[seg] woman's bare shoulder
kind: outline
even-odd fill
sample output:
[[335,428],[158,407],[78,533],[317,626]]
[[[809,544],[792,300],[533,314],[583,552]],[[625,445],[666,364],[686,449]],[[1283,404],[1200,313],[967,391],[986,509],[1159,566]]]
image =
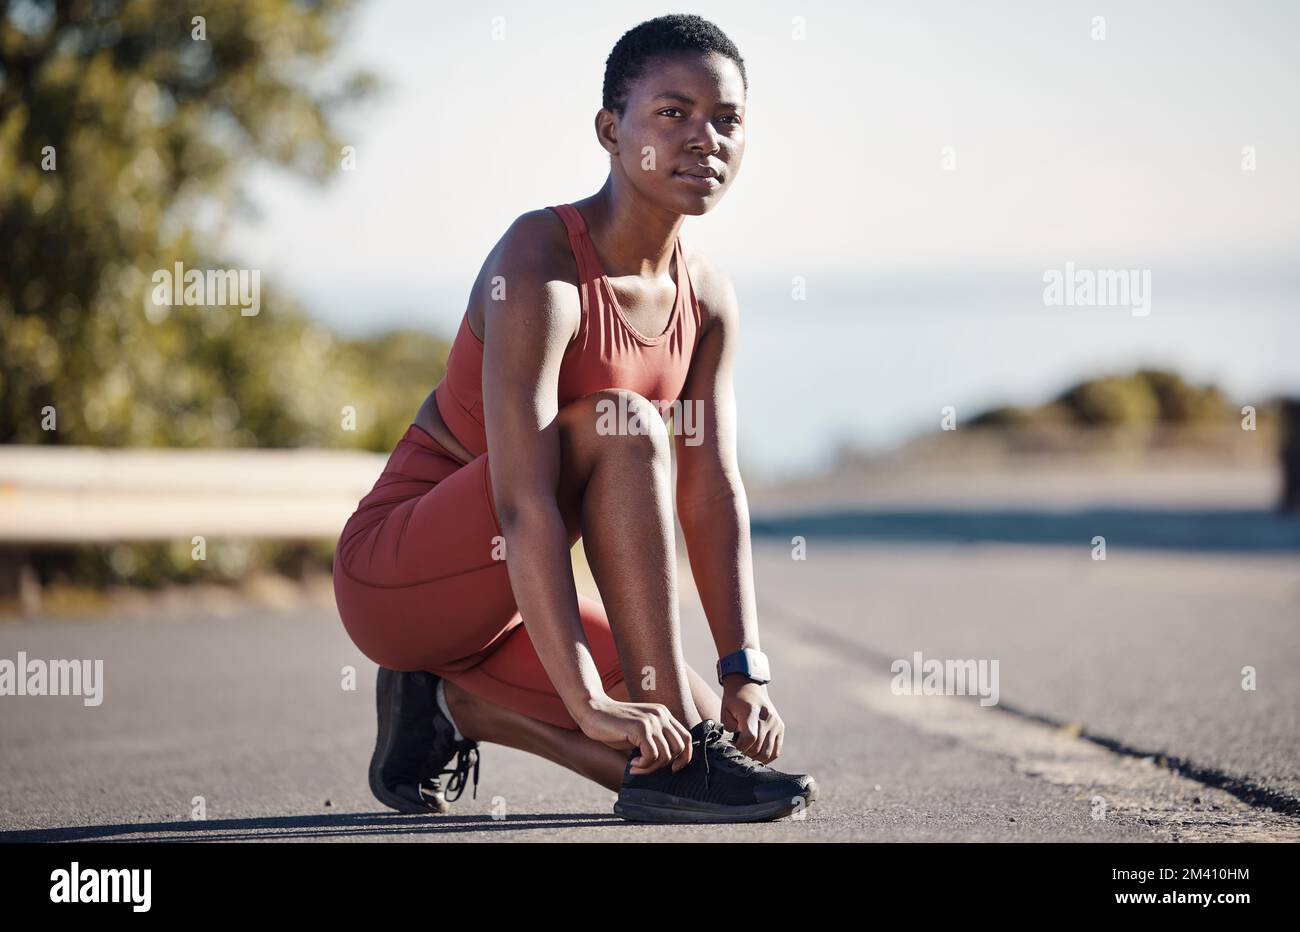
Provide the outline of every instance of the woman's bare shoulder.
[[[572,283],[576,285],[576,264],[573,260],[566,226],[558,214],[547,207],[527,211],[517,216],[499,240],[498,247],[508,251],[517,258],[533,264],[559,266],[559,271],[563,271],[565,266],[572,266]],[[568,263],[554,260],[568,258]]]
[[739,313],[734,286],[730,279],[713,260],[701,250],[683,245],[683,254],[689,270],[692,287],[700,304],[703,325],[706,329],[718,319]]
[[554,211],[542,208],[528,211],[516,217],[494,246],[483,263],[471,295],[471,327],[479,333],[486,333],[485,322],[488,314],[514,316],[520,304],[556,315],[571,334],[576,334],[580,313],[577,265],[570,247],[567,230],[561,218]]

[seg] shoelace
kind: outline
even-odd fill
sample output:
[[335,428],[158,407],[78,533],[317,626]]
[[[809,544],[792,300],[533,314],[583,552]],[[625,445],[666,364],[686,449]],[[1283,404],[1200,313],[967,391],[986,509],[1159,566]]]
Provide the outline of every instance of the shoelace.
[[766,765],[751,758],[729,741],[723,742],[725,735],[725,727],[710,719],[711,724],[707,727],[701,741],[692,743],[699,745],[705,768],[705,788],[708,789],[710,773],[708,747],[721,743],[718,752],[724,765],[732,769],[739,769],[749,774],[766,770]]
[[[708,719],[699,740],[692,740],[693,759],[698,758],[702,760],[704,771],[704,783],[706,792],[709,788],[709,777],[711,772],[708,749],[723,740],[725,736],[724,726],[714,720]],[[724,762],[733,767],[738,766],[748,771],[752,771],[762,766],[746,756],[731,744],[724,744],[720,752]]]
[[739,768],[749,773],[759,772],[767,769],[765,765],[745,754],[732,744],[723,745],[721,752],[725,761],[730,766]]
[[[704,783],[706,792],[709,788],[709,776],[710,772],[708,748],[721,740],[725,733],[722,726],[714,720],[706,720],[706,727],[699,741],[692,742],[693,747],[699,747],[699,757],[703,758],[704,770]],[[693,750],[693,754],[697,753]]]
[[[460,797],[472,766],[473,778],[473,793],[472,798],[476,799],[477,787],[479,780],[479,755],[477,743],[471,743],[466,747],[462,746],[457,749],[456,761],[452,768],[441,770],[439,774],[450,774],[444,798],[449,802],[457,801]],[[450,795],[454,790],[455,796]]]

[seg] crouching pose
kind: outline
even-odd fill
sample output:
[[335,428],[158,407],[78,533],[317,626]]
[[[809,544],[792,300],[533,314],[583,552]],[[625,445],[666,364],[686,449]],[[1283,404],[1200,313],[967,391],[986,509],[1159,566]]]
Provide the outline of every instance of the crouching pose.
[[[758,821],[787,817],[817,796],[812,776],[781,773],[768,765],[781,754],[785,726],[768,694],[768,660],[759,649],[746,500],[737,465],[733,372],[739,310],[731,283],[702,254],[684,249],[678,234],[684,218],[711,211],[735,179],[743,158],[746,81],[742,58],[718,27],[696,16],[675,14],[643,23],[622,36],[609,57],[595,134],[609,156],[610,173],[599,191],[581,200],[526,212],[513,222],[483,263],[449,354],[446,372],[393,450],[383,473],[346,523],[338,542],[333,581],[341,619],[358,649],[378,665],[379,730],[369,784],[380,801],[403,812],[446,812],[472,774],[477,789],[480,742],[500,743],[540,755],[619,793],[615,813],[634,821]],[[707,677],[685,665],[681,649],[673,515],[674,495],[691,567],[720,658]],[[569,552],[580,536],[604,603],[577,594]]]

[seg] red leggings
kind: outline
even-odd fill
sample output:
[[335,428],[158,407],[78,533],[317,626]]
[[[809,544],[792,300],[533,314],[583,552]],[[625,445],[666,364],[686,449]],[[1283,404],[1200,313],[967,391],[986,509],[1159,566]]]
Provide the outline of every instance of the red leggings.
[[[505,548],[492,494],[487,452],[464,465],[414,423],[393,450],[380,477],[346,523],[338,541],[333,567],[334,592],[343,625],[359,650],[374,663],[398,671],[428,670],[491,702],[570,730],[579,728],[556,691],[536,653],[515,603],[505,561],[497,556]],[[608,619],[600,602],[579,594],[577,608],[606,692],[624,679]]]

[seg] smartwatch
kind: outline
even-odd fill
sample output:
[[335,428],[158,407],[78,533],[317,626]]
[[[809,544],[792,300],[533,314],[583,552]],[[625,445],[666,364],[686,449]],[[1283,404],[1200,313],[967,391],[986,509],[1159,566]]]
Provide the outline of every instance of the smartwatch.
[[765,684],[771,681],[769,662],[767,656],[762,651],[751,648],[743,648],[717,660],[718,681],[721,685],[725,676],[734,673],[740,673],[752,681],[761,684]]

